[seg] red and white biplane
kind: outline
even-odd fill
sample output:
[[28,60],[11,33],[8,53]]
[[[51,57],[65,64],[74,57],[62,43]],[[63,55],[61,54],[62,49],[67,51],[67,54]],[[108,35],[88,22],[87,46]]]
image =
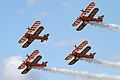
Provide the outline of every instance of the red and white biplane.
[[100,16],[97,18],[93,18],[95,15],[99,10],[98,8],[94,8],[94,10],[87,16],[85,16],[86,14],[90,12],[95,5],[94,1],[93,3],[92,1],[91,4],[87,7],[85,11],[84,10],[80,10],[82,11],[82,13],[72,25],[73,26],[78,26],[82,20],[84,22],[75,30],[79,31],[83,29],[87,24],[88,22],[93,21],[98,22],[102,22],[103,20],[104,15]]
[[[38,64],[38,63],[42,57],[43,56],[38,55],[37,57],[36,56],[39,52],[40,51],[36,50],[30,55],[31,56],[27,55],[28,58],[24,61],[23,62],[18,68],[19,70],[23,69],[25,70],[21,72],[21,74],[25,74],[29,72],[33,67],[41,67],[42,68],[48,66],[46,64],[49,62],[42,62],[42,64]],[[32,62],[29,61],[32,59],[34,59]],[[34,58],[34,57],[36,57],[35,60]],[[26,69],[23,68],[27,67],[26,68]]]
[[83,41],[77,48],[75,45],[75,50],[73,50],[73,52],[66,57],[65,60],[69,60],[73,58],[74,56],[75,58],[68,64],[71,65],[72,65],[76,63],[79,59],[81,60],[85,60],[89,62],[89,61],[93,60],[94,56],[96,53],[91,53],[88,55],[86,54],[91,48],[92,47],[88,46],[80,53],[76,51],[78,51],[83,49],[88,43],[88,41]]
[[[22,46],[24,48],[28,47],[35,39],[40,39],[42,43],[45,40],[47,41],[48,39],[49,34],[47,34],[43,36],[39,36],[40,33],[43,31],[44,28],[43,26],[41,26],[37,29],[38,26],[40,25],[40,21],[36,21],[34,24],[31,28],[28,28],[28,32],[27,33],[25,33],[25,35],[19,40],[18,43],[24,43],[28,39],[28,41]],[[36,32],[34,34],[31,34],[31,32],[36,30]],[[37,29],[37,30],[36,29]]]

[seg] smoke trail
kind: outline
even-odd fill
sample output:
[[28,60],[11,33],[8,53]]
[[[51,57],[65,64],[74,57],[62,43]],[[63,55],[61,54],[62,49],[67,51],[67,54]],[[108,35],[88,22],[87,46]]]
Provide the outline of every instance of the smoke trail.
[[101,23],[91,21],[87,23],[94,26],[97,26],[103,28],[108,28],[112,30],[113,29],[119,31],[120,31],[120,26],[115,24],[111,24]]
[[66,69],[62,69],[50,68],[46,68],[34,67],[34,69],[42,70],[50,72],[59,73],[66,75],[74,76],[79,77],[87,78],[91,79],[89,78],[94,79],[98,79],[96,80],[100,79],[101,80],[101,79],[108,80],[120,80],[120,76],[115,76],[104,74],[91,74],[85,71],[78,71]]
[[113,62],[101,60],[95,59],[94,58],[93,63],[98,64],[100,64],[105,67],[118,68],[120,68],[120,62]]

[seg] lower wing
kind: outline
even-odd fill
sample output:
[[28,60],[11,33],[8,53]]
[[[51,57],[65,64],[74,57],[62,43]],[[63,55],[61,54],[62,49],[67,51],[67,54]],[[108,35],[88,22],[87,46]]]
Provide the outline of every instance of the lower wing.
[[25,70],[21,72],[21,74],[25,74],[29,72],[32,68],[33,67],[28,66]]
[[72,65],[76,63],[80,58],[75,58],[68,64],[71,65]]
[[76,26],[79,25],[82,20],[78,18],[72,25],[72,26]]
[[36,64],[39,62],[42,57],[42,55],[41,57],[40,55],[36,57],[31,64],[31,65]]
[[74,55],[70,54],[64,59],[66,60],[70,60],[73,56]]
[[95,8],[89,15],[87,18],[87,20],[92,19],[99,10],[98,8]]
[[84,22],[75,30],[79,31],[83,29],[83,28],[88,24]]
[[28,39],[28,41],[21,47],[24,48],[25,48],[29,46],[35,39],[33,38],[32,38]]
[[78,55],[83,55],[81,54],[85,55],[91,48],[92,47],[88,46],[81,52],[82,53]]
[[39,34],[43,31],[44,27],[42,26],[41,25],[33,35],[34,38],[38,37]]

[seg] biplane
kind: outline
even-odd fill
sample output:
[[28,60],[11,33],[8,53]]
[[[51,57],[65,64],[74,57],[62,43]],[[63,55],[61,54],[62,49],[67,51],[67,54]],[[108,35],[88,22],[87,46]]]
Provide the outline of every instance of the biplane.
[[[28,41],[21,47],[25,48],[28,47],[35,39],[38,39],[41,40],[42,43],[45,40],[47,41],[48,39],[49,34],[47,34],[43,36],[39,36],[39,34],[43,31],[44,28],[43,26],[41,26],[38,29],[37,28],[40,25],[40,21],[37,21],[34,24],[31,28],[27,28],[28,30],[27,33],[25,33],[25,35],[19,40],[18,43],[24,43],[28,39]],[[31,34],[32,33],[32,31],[35,31],[36,30],[36,32],[34,34]],[[37,30],[36,29],[37,29]]]
[[[42,64],[38,64],[39,61],[41,60],[42,56],[38,55],[37,58],[36,56],[39,52],[40,51],[36,50],[30,55],[31,56],[27,55],[28,58],[24,61],[23,62],[18,68],[19,70],[23,69],[25,70],[21,72],[21,74],[25,74],[29,72],[33,67],[41,67],[42,68],[48,66],[46,64],[49,62],[45,61],[47,62],[42,62]],[[29,61],[32,59],[34,59],[32,62]],[[34,57],[36,57],[35,60],[34,58]],[[26,68],[26,69],[23,68],[27,67]]]
[[[95,15],[99,10],[98,8],[94,8],[95,4],[94,2],[91,2],[88,7],[84,10],[80,10],[82,11],[82,13],[72,25],[73,26],[78,26],[79,25],[81,21],[83,21],[81,25],[75,30],[79,31],[82,30],[87,24],[88,22],[93,21],[98,22],[102,22],[104,17],[104,15],[100,16],[97,18],[93,18]],[[93,8],[95,9],[87,16],[84,15],[88,14],[92,9]]]
[[93,56],[97,53],[90,53],[89,55],[85,54],[92,48],[89,46],[87,46],[80,54],[78,51],[83,49],[88,43],[88,41],[83,41],[77,48],[75,45],[75,50],[73,50],[73,52],[66,57],[65,60],[69,60],[73,58],[74,56],[74,58],[69,64],[69,65],[73,65],[74,64],[80,59],[81,60],[85,60],[89,62],[88,60],[91,60],[95,57]]

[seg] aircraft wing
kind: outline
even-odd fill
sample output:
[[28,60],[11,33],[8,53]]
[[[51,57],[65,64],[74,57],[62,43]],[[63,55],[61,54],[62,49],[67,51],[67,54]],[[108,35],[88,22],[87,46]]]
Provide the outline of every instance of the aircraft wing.
[[85,40],[86,41],[84,41],[72,52],[73,56],[75,53],[76,52],[84,48],[84,45],[85,47],[88,43],[89,42]]
[[25,74],[29,72],[32,68],[33,67],[28,66],[25,70],[21,72],[21,74]]
[[82,17],[91,11],[91,10],[95,5],[95,3],[93,2],[91,3],[90,4],[85,10],[84,12],[83,10],[83,12],[78,18],[72,25],[72,26],[76,26],[79,25],[82,20],[79,18]]
[[78,18],[72,25],[73,26],[78,26],[82,20]]
[[20,43],[24,43],[26,40],[27,39],[25,35],[27,34],[30,34],[33,30],[34,32],[39,25],[40,25],[40,21],[36,21],[33,25],[28,31],[27,33],[24,33],[26,34],[17,42]]
[[40,51],[36,50],[24,61],[30,61],[30,60],[35,58],[33,57],[37,57],[36,56],[39,52]]
[[87,53],[91,48],[92,47],[88,46],[78,55],[83,55]]
[[33,64],[37,64],[40,60],[40,59],[43,57],[39,55],[39,56],[36,57],[31,64],[32,65]]
[[43,31],[44,27],[42,26],[41,25],[33,35],[34,39],[35,38]]
[[75,58],[68,64],[71,65],[72,65],[76,63],[80,58]]
[[69,54],[65,59],[65,60],[69,60],[73,58],[71,57],[75,56],[73,54]]
[[29,39],[22,47],[23,48],[25,48],[29,46],[35,39],[33,38]]
[[79,31],[83,29],[83,28],[88,24],[84,22],[75,30]]
[[26,65],[23,63],[18,67],[19,71],[20,69],[24,69]]
[[88,22],[90,18],[91,20],[99,10],[98,8],[95,8],[89,15],[87,18]]

